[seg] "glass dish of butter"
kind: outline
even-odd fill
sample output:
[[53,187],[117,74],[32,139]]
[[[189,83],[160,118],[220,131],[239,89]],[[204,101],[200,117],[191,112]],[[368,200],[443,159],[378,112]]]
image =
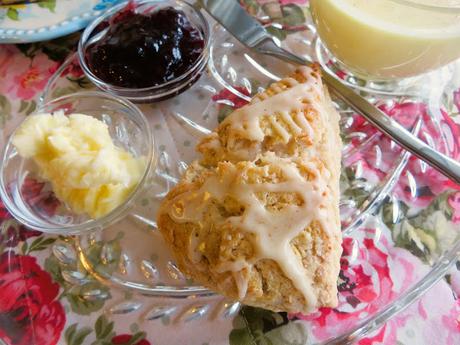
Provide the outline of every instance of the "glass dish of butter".
[[[45,232],[68,234],[79,233],[105,227],[124,216],[133,200],[143,187],[153,164],[153,141],[151,132],[144,115],[132,104],[109,95],[96,92],[88,92],[64,96],[44,105],[36,114],[26,118],[11,136],[4,152],[4,163],[1,169],[1,194],[6,206],[12,214],[27,226]],[[52,211],[37,206],[33,199],[27,198],[27,189],[36,184],[44,184],[42,192],[53,201],[54,206]]]

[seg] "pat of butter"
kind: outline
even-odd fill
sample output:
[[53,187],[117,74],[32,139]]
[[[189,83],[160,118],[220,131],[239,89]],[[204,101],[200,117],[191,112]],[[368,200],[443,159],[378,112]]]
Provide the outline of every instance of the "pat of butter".
[[37,164],[41,178],[50,181],[54,192],[59,199],[67,204],[75,213],[80,214],[86,213],[94,219],[105,215],[124,202],[139,182],[145,169],[145,158],[136,158],[113,143],[107,125],[94,117],[82,114],[72,114],[67,116],[60,112],[52,114],[42,114],[28,117],[17,130],[12,141],[20,156],[32,159]]

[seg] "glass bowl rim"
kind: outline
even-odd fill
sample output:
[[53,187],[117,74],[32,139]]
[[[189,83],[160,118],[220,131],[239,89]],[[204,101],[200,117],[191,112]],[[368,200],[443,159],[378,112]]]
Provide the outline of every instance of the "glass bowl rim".
[[[71,98],[80,97],[100,99],[104,98],[118,103],[129,110],[129,114],[124,117],[129,118],[134,114],[141,123],[140,129],[142,127],[148,143],[148,151],[146,159],[146,166],[140,180],[133,191],[129,195],[127,199],[121,204],[107,214],[97,219],[91,219],[81,224],[61,225],[53,225],[53,227],[44,226],[24,216],[12,201],[6,188],[7,184],[4,178],[5,164],[8,152],[12,149],[12,139],[15,133],[23,121],[12,131],[6,143],[3,148],[1,156],[2,162],[0,166],[0,198],[10,213],[20,222],[30,228],[41,231],[45,233],[68,235],[77,235],[102,229],[123,217],[129,210],[132,203],[139,195],[143,189],[151,173],[156,165],[156,156],[154,138],[147,119],[140,109],[127,99],[122,99],[111,94],[98,91],[84,91],[70,94],[55,98],[45,103],[40,104],[38,109],[28,116],[40,116],[40,112],[46,107],[54,103],[64,101]],[[24,158],[19,159],[24,160]]]
[[84,51],[85,51],[86,45],[94,30],[99,24],[111,17],[127,6],[131,2],[135,4],[136,8],[145,4],[162,4],[166,0],[129,0],[121,3],[94,20],[87,27],[83,32],[78,43],[77,55],[79,63],[85,75],[92,81],[96,83],[110,88],[112,92],[122,93],[127,92],[137,92],[141,93],[153,91],[160,91],[173,85],[180,83],[186,83],[197,68],[199,68],[204,59],[207,59],[208,52],[211,40],[211,30],[208,22],[201,11],[188,2],[183,0],[171,0],[192,10],[198,17],[204,30],[203,34],[204,46],[202,51],[194,63],[187,69],[185,73],[165,83],[142,88],[133,88],[117,86],[106,82],[95,75],[91,70],[86,62]]

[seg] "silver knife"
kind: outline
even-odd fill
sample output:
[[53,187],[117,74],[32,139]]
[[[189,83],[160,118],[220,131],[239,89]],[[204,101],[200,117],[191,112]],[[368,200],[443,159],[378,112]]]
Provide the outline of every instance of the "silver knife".
[[[343,100],[354,110],[360,114],[387,136],[404,148],[458,184],[460,184],[460,163],[430,147],[424,142],[412,134],[397,122],[378,109],[368,101],[322,69],[323,79],[337,97]],[[278,46],[263,26],[243,9],[236,0],[200,0],[201,6],[232,35],[243,44],[249,48],[262,54],[270,55],[290,63],[305,65],[311,65],[310,61],[289,52]]]

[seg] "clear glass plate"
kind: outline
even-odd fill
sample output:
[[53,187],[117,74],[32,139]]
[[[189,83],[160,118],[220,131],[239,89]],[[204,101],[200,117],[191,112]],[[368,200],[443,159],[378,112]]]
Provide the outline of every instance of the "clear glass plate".
[[[455,191],[458,187],[414,157],[402,150],[342,103],[336,102],[341,115],[341,133],[344,144],[340,208],[344,235],[342,265],[339,281],[339,306],[335,309],[324,308],[310,315],[283,315],[283,319],[299,322],[308,333],[308,343],[339,343],[356,339],[373,330],[417,298],[444,275],[460,251],[456,207],[460,200]],[[93,275],[106,283],[165,298],[189,298],[201,301],[194,314],[205,313],[210,291],[197,285],[182,275],[175,265],[156,227],[155,218],[159,203],[180,177],[191,161],[197,157],[194,147],[198,140],[212,129],[234,109],[247,103],[253,95],[277,79],[286,75],[293,67],[274,59],[254,54],[239,44],[223,29],[216,25],[213,30],[213,37],[208,68],[199,81],[184,93],[173,99],[159,103],[138,105],[150,121],[159,155],[158,166],[153,183],[128,217],[107,229],[59,243],[55,252],[65,261],[65,253],[76,249],[81,263]],[[454,72],[450,77],[436,76],[429,94],[404,96],[369,96],[370,100],[421,138],[451,157],[460,157],[460,128],[455,121],[460,110],[460,78]],[[43,94],[42,102],[65,94],[94,87],[82,74],[74,55],[57,71]],[[289,45],[313,43],[312,31],[307,31],[287,41]],[[227,315],[234,315],[239,307],[238,303],[223,301],[222,305]],[[158,310],[156,316],[164,312],[175,314],[174,302]],[[80,282],[76,276],[73,284]],[[457,65],[452,72],[460,70]]]

